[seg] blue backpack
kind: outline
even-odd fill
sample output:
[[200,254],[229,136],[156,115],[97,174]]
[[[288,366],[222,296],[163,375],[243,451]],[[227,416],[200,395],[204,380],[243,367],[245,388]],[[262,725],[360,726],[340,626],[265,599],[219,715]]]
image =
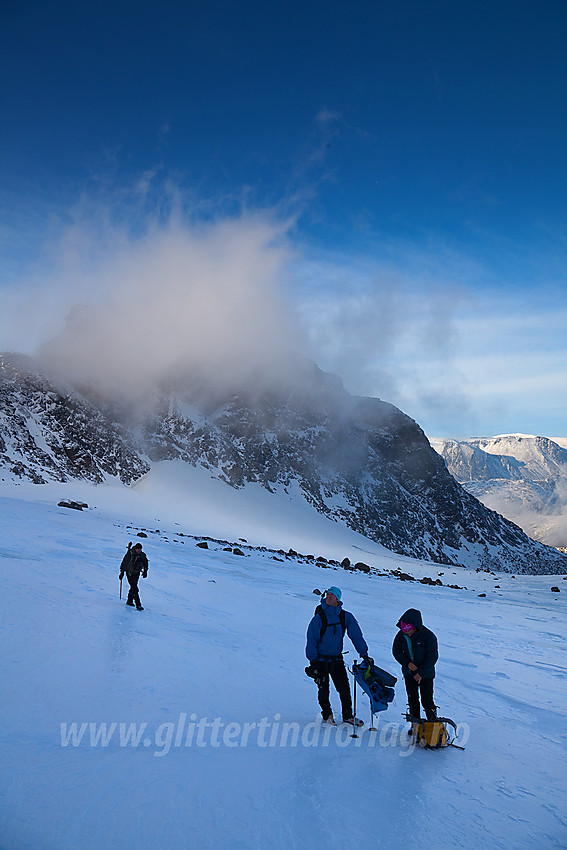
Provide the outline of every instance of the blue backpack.
[[364,661],[353,663],[352,672],[357,683],[369,697],[373,714],[388,709],[388,704],[393,701],[395,693],[394,688],[397,678],[386,671],[372,664],[368,664]]

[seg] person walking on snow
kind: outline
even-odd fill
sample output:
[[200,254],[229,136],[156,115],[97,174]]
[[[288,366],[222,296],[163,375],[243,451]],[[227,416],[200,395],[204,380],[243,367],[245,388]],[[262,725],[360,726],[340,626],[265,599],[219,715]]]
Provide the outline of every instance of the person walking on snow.
[[392,653],[397,662],[401,665],[408,698],[409,714],[416,719],[420,719],[420,698],[428,721],[437,720],[436,707],[433,700],[433,682],[435,675],[435,665],[438,659],[438,643],[435,634],[423,625],[420,611],[416,609],[408,609],[396,624],[399,630],[394,639]]
[[307,631],[306,657],[311,662],[306,671],[315,681],[318,686],[318,699],[324,723],[335,725],[329,697],[329,677],[331,678],[341,700],[343,722],[355,725],[363,725],[353,715],[351,696],[347,672],[342,656],[344,634],[346,632],[361,657],[368,661],[368,648],[359,625],[353,615],[342,608],[341,591],[337,586],[331,586],[325,593],[320,605],[316,609]]
[[146,555],[142,550],[142,543],[136,543],[133,547],[129,546],[121,564],[119,577],[122,581],[125,572],[130,586],[126,604],[133,607],[135,603],[137,610],[143,610],[139,597],[138,582],[141,573],[143,578],[147,578],[148,564],[148,560]]

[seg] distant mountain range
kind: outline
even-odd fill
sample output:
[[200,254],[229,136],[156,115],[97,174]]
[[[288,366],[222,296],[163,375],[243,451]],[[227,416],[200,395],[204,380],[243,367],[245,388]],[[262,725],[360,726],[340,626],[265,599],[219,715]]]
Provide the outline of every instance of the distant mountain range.
[[518,434],[512,434],[488,438],[459,441],[431,439],[431,444],[443,458],[451,474],[473,495],[486,505],[521,526],[531,537],[553,546],[567,548],[567,439],[550,439],[546,437]]
[[301,363],[292,383],[220,390],[192,374],[160,384],[141,407],[101,397],[94,387],[70,386],[44,373],[37,362],[21,355],[0,355],[0,478],[16,481],[26,478],[36,483],[83,478],[99,484],[113,477],[129,485],[162,460],[178,459],[205,468],[237,490],[255,481],[271,492],[298,484],[305,499],[326,517],[347,526],[398,553],[445,564],[513,572],[567,573],[567,556],[530,539],[519,527],[487,508],[456,482],[417,424],[398,409],[378,399],[350,396],[336,377],[322,372],[314,364]]

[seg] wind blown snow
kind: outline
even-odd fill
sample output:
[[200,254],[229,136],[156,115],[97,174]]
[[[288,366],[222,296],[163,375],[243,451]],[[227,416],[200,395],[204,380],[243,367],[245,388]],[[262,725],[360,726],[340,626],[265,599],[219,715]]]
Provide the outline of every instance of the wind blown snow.
[[10,322],[0,324],[1,347],[30,353],[34,339],[44,365],[74,383],[93,384],[105,392],[143,396],[160,380],[186,372],[209,384],[229,383],[263,375],[272,378],[289,369],[289,359],[304,348],[285,298],[285,272],[292,254],[286,235],[287,226],[263,214],[250,214],[193,225],[173,215],[164,223],[149,220],[140,235],[107,226],[102,231],[86,223],[71,229],[52,250],[53,257],[35,281],[24,282],[7,304]]

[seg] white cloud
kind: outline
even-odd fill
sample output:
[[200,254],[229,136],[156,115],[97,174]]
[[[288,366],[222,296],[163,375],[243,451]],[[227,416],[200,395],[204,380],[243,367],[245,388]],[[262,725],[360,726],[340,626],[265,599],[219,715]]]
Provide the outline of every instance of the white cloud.
[[[567,420],[567,358],[565,336],[567,305],[547,281],[512,285],[467,252],[433,242],[422,248],[398,240],[376,244],[373,257],[293,249],[293,222],[269,213],[217,215],[218,205],[186,196],[156,169],[147,171],[132,190],[98,204],[87,200],[71,226],[43,252],[34,272],[3,291],[0,315],[0,348],[32,352],[50,339],[49,355],[68,371],[137,385],[167,371],[178,363],[205,363],[218,376],[251,369],[253,363],[284,364],[292,351],[302,347],[302,332],[309,340],[312,356],[322,368],[340,374],[350,392],[381,397],[413,416],[428,434],[451,437],[508,432],[561,433]],[[64,318],[79,301],[88,305],[90,328],[64,330]],[[319,127],[331,126],[341,117],[323,109],[318,118]],[[115,207],[120,207],[123,226],[116,226]],[[290,303],[300,318],[290,316]],[[178,211],[192,207],[189,217]]]
[[303,285],[300,311],[321,366],[343,375],[348,388],[361,394],[377,395],[396,404],[415,418],[430,434],[463,437],[473,434],[523,430],[558,431],[567,419],[567,343],[565,339],[567,308],[556,296],[554,287],[536,289],[528,296],[506,282],[506,287],[476,261],[452,251],[421,251],[398,244],[384,247],[384,260],[363,258],[358,260],[330,255],[302,267]]
[[[172,215],[165,224],[147,223],[143,234],[135,237],[118,228],[84,223],[68,229],[43,263],[41,271],[11,292],[2,326],[2,348],[31,352],[40,346],[42,359],[71,379],[93,381],[111,390],[129,388],[139,392],[178,368],[191,369],[219,381],[239,379],[258,369],[274,374],[285,369],[291,353],[301,346],[281,291],[282,277],[292,254],[284,226],[267,215],[248,215],[193,226]],[[77,303],[85,306],[65,326],[64,318]]]

